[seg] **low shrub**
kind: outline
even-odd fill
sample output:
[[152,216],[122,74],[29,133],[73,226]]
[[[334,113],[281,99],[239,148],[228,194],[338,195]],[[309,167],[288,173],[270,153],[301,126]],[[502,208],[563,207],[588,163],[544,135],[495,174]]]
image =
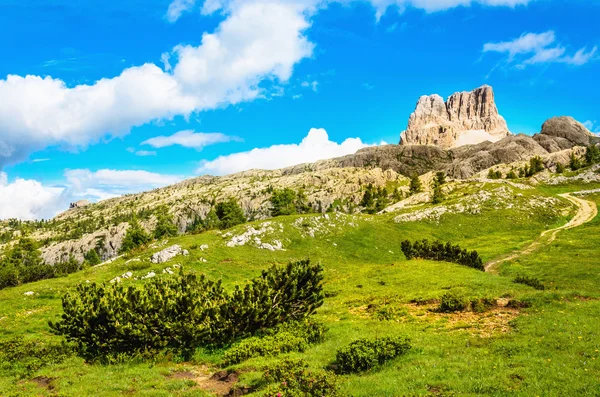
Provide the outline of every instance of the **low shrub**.
[[34,340],[25,340],[21,338],[14,338],[0,343],[0,371],[9,373],[19,379],[27,378],[44,366],[54,364],[58,364],[74,354],[72,347],[65,344],[47,343]]
[[323,371],[312,371],[308,369],[308,364],[302,360],[284,360],[264,369],[263,380],[270,384],[263,395],[271,397],[335,397],[340,396],[337,376],[331,372]]
[[482,259],[476,251],[468,251],[459,247],[449,242],[445,244],[439,241],[435,241],[431,243],[426,239],[412,243],[408,240],[401,242],[401,249],[407,260],[418,258],[431,260],[451,262],[483,271],[485,271]]
[[372,339],[362,338],[354,341],[348,346],[337,351],[335,363],[337,372],[344,374],[362,372],[373,368],[397,357],[407,352],[411,347],[410,341],[403,337],[385,337]]
[[325,327],[320,323],[307,320],[303,322],[297,322],[287,323],[270,330],[266,331],[264,336],[245,339],[225,352],[224,359],[225,363],[229,365],[238,363],[254,357],[273,356],[290,352],[302,352],[306,350],[310,344],[322,342],[325,331]]
[[445,312],[447,313],[452,312],[463,311],[467,309],[469,305],[469,301],[461,292],[455,291],[449,291],[442,296],[440,304],[438,310],[441,312]]
[[288,332],[282,332],[276,335],[261,337],[252,337],[244,340],[235,346],[226,351],[224,356],[224,360],[227,365],[236,364],[244,361],[250,358],[256,357],[273,356],[290,352],[304,352],[308,346],[306,339]]
[[543,283],[538,279],[534,277],[522,276],[517,276],[512,282],[527,285],[534,288],[538,290],[545,290],[545,287]]
[[231,293],[226,292],[221,283],[208,280],[203,276],[181,273],[175,276],[157,277],[140,284],[106,284],[86,283],[78,285],[75,291],[69,292],[62,298],[63,312],[61,320],[48,324],[54,332],[77,344],[80,354],[87,358],[99,358],[108,360],[125,355],[166,349],[179,352],[187,357],[197,346],[223,345],[245,337],[252,336],[283,323],[302,320],[314,312],[323,303],[322,280],[322,267],[305,260],[278,267],[274,266],[246,284],[243,288],[238,287]]

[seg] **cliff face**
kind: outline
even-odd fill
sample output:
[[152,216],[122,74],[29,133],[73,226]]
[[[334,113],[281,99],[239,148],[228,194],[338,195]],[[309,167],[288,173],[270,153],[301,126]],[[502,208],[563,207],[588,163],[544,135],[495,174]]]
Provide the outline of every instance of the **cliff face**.
[[400,145],[435,145],[446,148],[479,143],[487,140],[495,142],[511,134],[503,117],[499,115],[494,99],[494,93],[492,87],[485,85],[470,92],[462,92],[451,95],[446,102],[438,95],[422,96],[418,101],[414,112],[410,115],[407,128],[401,135]]

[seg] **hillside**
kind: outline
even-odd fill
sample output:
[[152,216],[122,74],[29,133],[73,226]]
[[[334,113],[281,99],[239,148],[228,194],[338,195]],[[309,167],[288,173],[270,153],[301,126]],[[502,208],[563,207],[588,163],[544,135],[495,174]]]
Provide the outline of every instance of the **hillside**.
[[[230,395],[229,390],[249,390],[260,396],[264,389],[261,368],[287,357],[306,359],[310,369],[327,368],[335,358],[335,352],[356,338],[406,334],[414,347],[404,356],[364,374],[338,375],[342,395],[362,396],[511,394],[516,395],[594,395],[600,392],[596,381],[600,369],[594,312],[598,313],[597,245],[600,228],[598,218],[579,227],[558,232],[553,244],[542,243],[534,251],[519,255],[499,265],[496,275],[445,262],[405,259],[400,249],[400,241],[427,238],[453,242],[478,251],[485,262],[504,257],[536,240],[542,231],[562,226],[576,213],[576,206],[558,194],[566,191],[599,189],[600,183],[578,181],[578,174],[567,175],[569,183],[554,184],[492,180],[451,182],[446,186],[447,198],[442,204],[416,203],[379,215],[333,213],[284,216],[240,225],[228,230],[169,238],[119,259],[60,278],[45,280],[0,291],[2,334],[0,344],[15,338],[52,344],[62,340],[48,331],[47,320],[55,321],[61,314],[61,297],[78,283],[107,282],[121,276],[123,285],[138,285],[152,272],[165,279],[176,266],[222,280],[229,290],[269,266],[307,257],[323,264],[325,299],[315,318],[326,325],[323,342],[311,346],[305,351],[279,356],[249,359],[233,365],[223,364],[224,349],[198,351],[184,363],[157,356],[152,364],[136,359],[113,365],[87,364],[75,355],[36,361],[22,355],[5,362],[0,370],[0,389],[7,395],[201,395]],[[481,308],[452,313],[436,313],[441,297],[448,292],[460,293],[472,301],[490,302]],[[150,255],[176,243],[190,253],[161,264],[152,264]],[[512,281],[517,276],[535,277],[547,288],[542,291]],[[597,205],[600,201],[598,193],[587,193],[580,197]],[[279,247],[270,251],[263,243]],[[225,368],[225,375],[212,375]]]

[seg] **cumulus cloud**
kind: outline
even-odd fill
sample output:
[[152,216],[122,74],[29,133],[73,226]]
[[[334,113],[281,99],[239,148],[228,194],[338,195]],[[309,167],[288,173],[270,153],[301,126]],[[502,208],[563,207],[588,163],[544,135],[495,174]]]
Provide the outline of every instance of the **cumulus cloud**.
[[586,47],[580,49],[572,55],[566,55],[567,49],[557,42],[555,34],[552,30],[541,33],[525,33],[515,39],[508,41],[484,44],[483,52],[495,52],[507,54],[506,62],[511,63],[515,61],[519,61],[518,68],[524,68],[529,65],[548,63],[563,63],[578,66],[580,66],[594,59],[598,49],[595,45],[589,52]]
[[240,137],[230,136],[220,133],[207,133],[195,132],[191,130],[184,130],[169,136],[159,136],[151,138],[141,143],[143,145],[149,145],[155,148],[162,148],[170,146],[177,145],[198,150],[210,145],[234,141],[241,141]]
[[64,199],[65,188],[45,186],[39,182],[34,180],[27,180],[19,178],[8,184],[8,177],[6,173],[0,172],[0,219],[16,218],[26,220],[51,218],[57,213]]
[[0,82],[0,169],[6,164],[20,161],[33,151],[52,145],[82,147],[109,136],[123,136],[132,128],[156,120],[170,119],[179,115],[189,117],[192,113],[252,100],[261,96],[262,91],[258,84],[265,80],[287,80],[291,76],[294,64],[313,53],[313,44],[308,41],[303,32],[309,27],[304,8],[292,3],[284,3],[255,1],[244,3],[225,11],[227,16],[214,33],[203,33],[200,46],[179,45],[162,57],[165,70],[151,63],[126,69],[118,77],[102,79],[93,84],[70,87],[62,80],[50,77],[10,75]]
[[171,22],[175,22],[182,14],[190,10],[194,7],[195,0],[174,0],[169,6],[167,12],[166,18]]
[[276,169],[284,167],[352,154],[364,147],[373,146],[362,142],[360,138],[349,138],[340,143],[329,140],[327,132],[323,129],[312,128],[299,144],[281,144],[263,148],[256,148],[246,152],[242,152],[218,157],[214,160],[201,162],[196,173],[203,174],[224,175],[251,169]]
[[184,176],[159,174],[140,170],[120,170],[102,169],[94,172],[87,169],[67,170],[64,175],[65,180],[62,186],[51,186],[45,185],[35,180],[27,180],[18,178],[9,184],[7,174],[0,172],[0,219],[16,218],[25,220],[42,219],[48,219],[67,209],[70,202],[82,199],[96,201],[120,196],[124,194],[140,192],[173,184],[183,180]]

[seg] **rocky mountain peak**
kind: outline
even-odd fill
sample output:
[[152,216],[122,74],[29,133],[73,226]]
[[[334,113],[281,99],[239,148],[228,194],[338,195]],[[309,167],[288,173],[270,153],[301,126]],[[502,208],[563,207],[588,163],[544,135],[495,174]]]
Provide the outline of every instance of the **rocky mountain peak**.
[[499,115],[494,99],[494,93],[491,86],[485,85],[469,92],[460,92],[452,95],[444,102],[443,98],[437,94],[420,97],[414,111],[409,118],[407,129],[402,133],[400,144],[405,145],[435,145],[446,148],[479,143],[487,140],[495,142],[511,134],[503,117]]

